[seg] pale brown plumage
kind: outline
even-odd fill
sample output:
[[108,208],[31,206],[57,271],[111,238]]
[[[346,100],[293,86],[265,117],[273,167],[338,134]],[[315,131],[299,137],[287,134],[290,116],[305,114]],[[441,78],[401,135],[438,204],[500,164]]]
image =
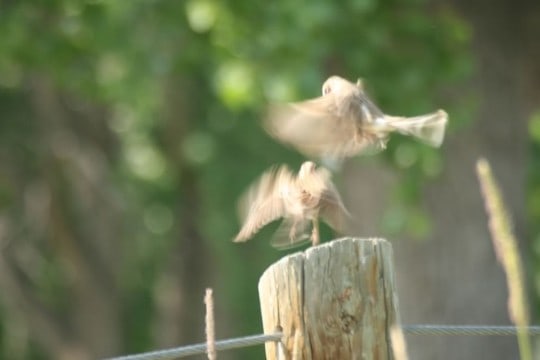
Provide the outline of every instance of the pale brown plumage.
[[[318,218],[319,217],[335,230],[339,232],[343,232],[344,220],[348,213],[330,177],[330,173],[325,168],[317,168],[313,162],[308,161],[303,163],[297,176],[294,175],[286,165],[275,167],[264,173],[258,181],[252,185],[240,202],[240,216],[243,222],[243,226],[234,241],[239,242],[247,241],[264,226],[277,219],[283,218],[283,222],[275,234],[272,244],[279,248],[286,248],[310,239],[313,245],[319,244]],[[311,234],[307,231],[311,225],[312,229]]]
[[323,85],[321,97],[301,102],[271,106],[263,125],[269,133],[278,140],[295,148],[308,157],[320,157],[341,158],[348,157],[368,152],[375,152],[385,148],[390,133],[395,131],[403,134],[412,136],[434,147],[440,146],[443,140],[448,117],[445,111],[439,110],[430,114],[413,117],[402,117],[385,115],[368,97],[364,91],[360,80],[355,84],[337,76],[331,76]]

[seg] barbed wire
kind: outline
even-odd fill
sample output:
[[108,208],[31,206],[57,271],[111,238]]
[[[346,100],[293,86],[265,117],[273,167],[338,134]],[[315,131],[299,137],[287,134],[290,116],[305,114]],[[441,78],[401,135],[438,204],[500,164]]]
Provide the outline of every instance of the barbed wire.
[[[420,324],[416,325],[401,325],[402,331],[406,334],[414,335],[457,336],[508,336],[515,335],[520,331],[524,330],[531,335],[540,335],[540,326],[531,326],[522,328],[511,326],[464,325],[435,325]],[[194,355],[205,354],[207,349],[206,342],[192,345],[143,353],[110,358],[103,360],[169,360]],[[215,343],[215,350],[220,351],[259,345],[269,342],[279,342],[282,338],[283,334],[278,332],[273,334],[261,334],[217,341]]]

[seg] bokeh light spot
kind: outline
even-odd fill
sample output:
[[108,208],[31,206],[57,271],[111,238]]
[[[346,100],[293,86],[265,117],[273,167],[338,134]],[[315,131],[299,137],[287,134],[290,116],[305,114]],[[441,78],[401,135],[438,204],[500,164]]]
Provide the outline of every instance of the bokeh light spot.
[[192,30],[199,33],[203,33],[208,31],[214,26],[216,19],[218,10],[216,4],[210,1],[204,0],[194,0],[186,3],[186,11],[189,24]]
[[146,228],[151,232],[158,235],[162,235],[168,232],[172,228],[173,222],[173,215],[171,210],[167,207],[163,205],[159,204],[154,204],[149,206],[144,210],[143,221]]
[[127,68],[125,63],[121,57],[116,54],[109,53],[104,55],[99,59],[97,69],[97,79],[99,83],[104,85],[116,82],[122,80],[127,72]]
[[155,180],[161,177],[165,171],[165,161],[162,155],[153,147],[147,144],[132,144],[127,147],[126,155],[128,164],[129,164],[130,168],[134,174],[146,180]]
[[398,166],[402,168],[408,168],[415,164],[418,159],[418,152],[416,146],[412,144],[408,144],[404,143],[399,145],[396,150],[394,154],[395,160]]
[[289,77],[275,76],[265,81],[264,88],[264,94],[269,100],[279,102],[283,102],[292,100],[295,95],[295,88]]
[[223,102],[228,106],[232,108],[238,108],[246,105],[252,102],[255,85],[253,80],[254,76],[253,72],[247,65],[240,62],[229,62],[219,67],[215,79],[216,89]]
[[201,132],[195,132],[186,137],[181,147],[182,153],[186,160],[194,164],[203,164],[208,162],[213,156],[215,152],[215,142],[211,135],[207,133]]

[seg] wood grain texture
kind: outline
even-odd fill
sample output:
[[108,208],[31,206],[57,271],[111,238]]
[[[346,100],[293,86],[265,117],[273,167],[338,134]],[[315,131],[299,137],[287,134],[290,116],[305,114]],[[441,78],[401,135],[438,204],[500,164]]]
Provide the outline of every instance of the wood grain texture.
[[391,245],[385,239],[375,239],[344,238],[308,249],[304,252],[290,255],[270,266],[264,273],[259,282],[259,292],[264,332],[271,333],[279,329],[284,333],[283,344],[266,343],[266,360],[305,359],[393,359],[390,344],[389,329],[397,317],[397,299],[395,293],[395,286]]

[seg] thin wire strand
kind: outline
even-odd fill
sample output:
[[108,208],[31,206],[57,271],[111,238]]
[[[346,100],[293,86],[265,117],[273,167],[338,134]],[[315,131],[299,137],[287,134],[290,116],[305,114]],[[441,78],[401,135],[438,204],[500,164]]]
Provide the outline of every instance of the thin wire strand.
[[[517,335],[518,331],[526,330],[531,335],[540,335],[540,326],[531,326],[523,328],[508,326],[458,325],[432,325],[421,324],[417,325],[402,325],[401,328],[404,334],[415,335],[456,336],[508,336]],[[123,356],[105,359],[106,360],[168,360],[206,353],[207,349],[206,343],[201,343],[192,345],[137,354]],[[281,333],[275,333],[266,335],[262,334],[218,341],[215,342],[215,350],[220,351],[241,348],[263,344],[267,342],[279,342],[284,334]]]
[[[106,359],[107,360],[163,360],[179,358],[194,355],[206,353],[206,343],[200,343],[186,346],[143,353],[124,356]],[[281,340],[282,334],[280,333],[266,335],[262,334],[218,341],[215,342],[215,347],[216,351],[220,351],[246,347],[263,344],[266,342],[277,342]]]
[[540,335],[540,326],[531,326],[522,328],[513,326],[487,326],[465,325],[403,325],[402,329],[406,334],[417,335],[434,335],[479,336],[504,336],[517,335],[518,331],[525,330],[531,335]]

